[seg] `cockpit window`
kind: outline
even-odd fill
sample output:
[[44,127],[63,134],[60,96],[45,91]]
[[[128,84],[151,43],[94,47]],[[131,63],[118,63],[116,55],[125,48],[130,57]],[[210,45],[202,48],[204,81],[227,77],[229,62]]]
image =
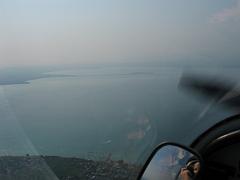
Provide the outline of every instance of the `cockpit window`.
[[226,117],[232,110],[220,105],[215,99],[198,97],[194,92],[186,91],[179,85],[184,73],[209,76],[220,77],[237,81],[239,61],[240,0],[185,1],[149,0],[135,1],[123,0],[119,1],[105,0],[100,1],[94,0],[16,0],[12,1],[0,0],[0,7],[0,160],[0,179],[20,180],[37,179],[69,179],[73,180],[84,179],[136,179],[140,169],[155,146],[164,141],[173,141],[189,145],[198,135],[210,126]]

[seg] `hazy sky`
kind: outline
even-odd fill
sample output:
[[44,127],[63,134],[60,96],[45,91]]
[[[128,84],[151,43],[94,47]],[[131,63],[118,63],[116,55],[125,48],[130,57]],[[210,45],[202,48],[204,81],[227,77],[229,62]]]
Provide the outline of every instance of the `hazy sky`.
[[211,60],[217,61],[240,61],[240,0],[138,0],[0,0],[0,66],[35,64],[74,63],[130,62],[159,60],[157,61],[173,61],[185,59],[190,59],[193,61]]

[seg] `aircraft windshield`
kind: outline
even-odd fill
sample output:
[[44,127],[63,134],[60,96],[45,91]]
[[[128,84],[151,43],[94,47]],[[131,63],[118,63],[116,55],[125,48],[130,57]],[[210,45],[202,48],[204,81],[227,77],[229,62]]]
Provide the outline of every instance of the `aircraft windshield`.
[[133,1],[124,0],[118,1],[75,0],[71,1],[63,0],[48,0],[34,1],[30,0],[12,1],[2,0],[0,4],[0,59],[0,123],[0,179],[59,179],[63,180],[94,179],[135,179],[142,165],[156,145],[164,141],[172,141],[188,145],[202,132],[215,123],[225,118],[233,111],[221,106],[216,106],[216,102],[211,99],[198,99],[198,95],[193,92],[185,91],[179,84],[185,72],[191,71],[200,75],[212,74],[234,80],[238,77],[239,43],[239,1],[235,0],[227,2],[222,0],[204,1],[194,2],[190,0],[185,2],[161,0],[157,1],[153,0]]

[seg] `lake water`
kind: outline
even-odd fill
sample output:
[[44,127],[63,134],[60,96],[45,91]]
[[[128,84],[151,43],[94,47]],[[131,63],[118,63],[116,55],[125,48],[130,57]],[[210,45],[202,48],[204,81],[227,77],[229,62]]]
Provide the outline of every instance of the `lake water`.
[[24,84],[1,86],[0,91],[0,111],[1,115],[0,138],[0,155],[17,155],[34,154],[77,157],[82,157],[90,159],[104,159],[108,158],[119,159],[123,159],[127,161],[137,162],[145,158],[156,145],[163,141],[170,141],[185,142],[186,138],[191,134],[190,131],[198,119],[206,103],[200,102],[178,89],[179,80],[182,74],[182,69],[178,68],[164,68],[158,67],[154,68],[112,67],[107,68],[81,68],[73,70],[64,70],[57,72],[52,72],[49,74],[55,74],[74,75],[67,77],[56,77],[33,80],[28,84]]

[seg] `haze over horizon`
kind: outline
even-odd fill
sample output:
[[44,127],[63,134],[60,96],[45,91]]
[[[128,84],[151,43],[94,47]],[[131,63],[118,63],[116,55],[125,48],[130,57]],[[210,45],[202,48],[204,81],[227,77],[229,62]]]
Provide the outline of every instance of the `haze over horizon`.
[[188,60],[192,63],[204,62],[221,63],[227,62],[236,63],[240,60],[240,38],[239,34],[240,28],[240,0],[229,0],[231,1],[218,0],[206,1],[208,0],[196,1],[187,0],[183,1],[151,0],[132,1],[124,0],[119,1],[105,0],[100,1],[94,0],[74,0],[70,1],[64,0],[43,0],[39,1],[25,0],[16,0],[12,1],[0,0],[0,36],[1,40],[0,45],[0,66],[37,65],[64,64],[93,64],[104,63],[159,62],[177,62],[183,60]]

